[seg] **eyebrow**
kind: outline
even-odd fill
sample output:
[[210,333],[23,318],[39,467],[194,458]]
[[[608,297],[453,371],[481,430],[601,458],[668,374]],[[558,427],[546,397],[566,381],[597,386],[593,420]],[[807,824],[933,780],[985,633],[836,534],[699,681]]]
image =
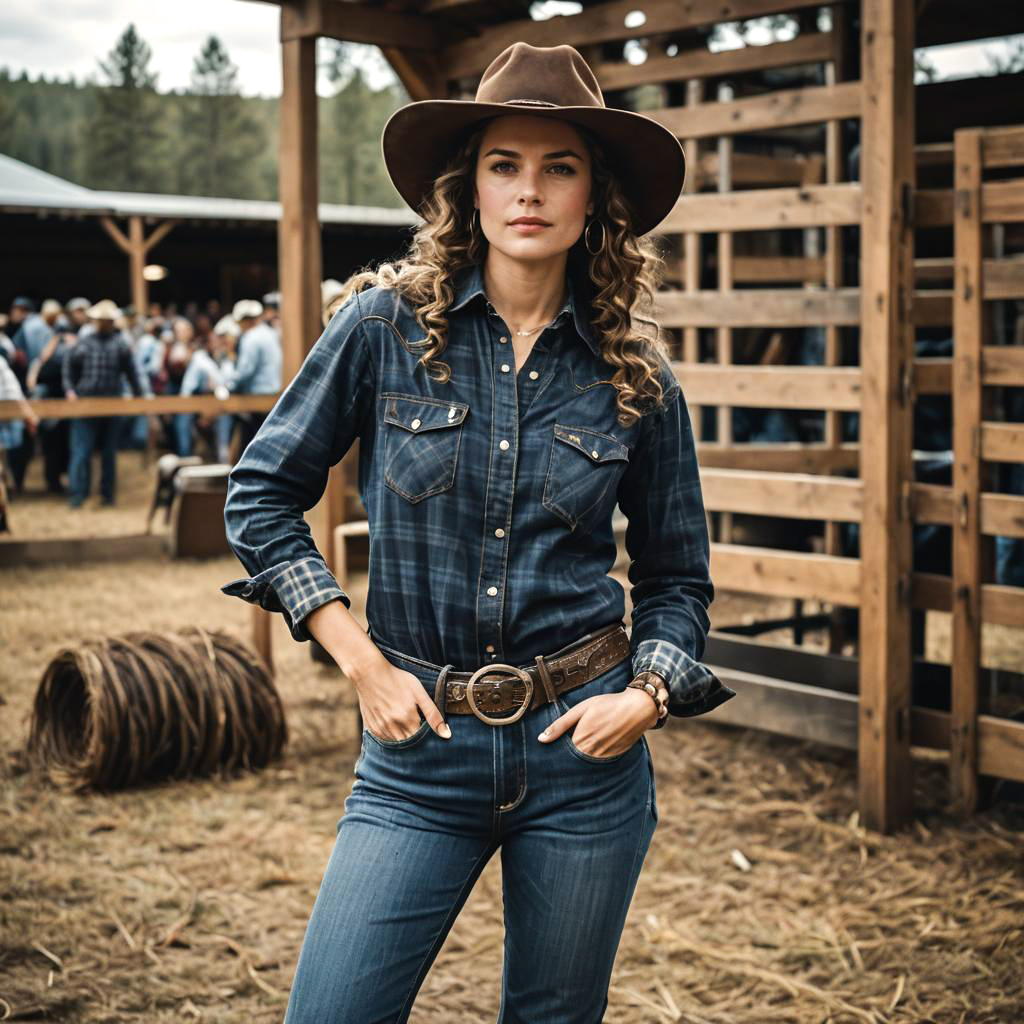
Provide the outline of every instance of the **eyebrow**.
[[[549,153],[543,155],[542,159],[552,159],[564,157],[572,157],[582,161],[582,157],[574,151],[570,149],[566,149]],[[522,156],[517,151],[497,148],[493,148],[485,154],[485,158],[491,155],[500,155],[517,158]]]

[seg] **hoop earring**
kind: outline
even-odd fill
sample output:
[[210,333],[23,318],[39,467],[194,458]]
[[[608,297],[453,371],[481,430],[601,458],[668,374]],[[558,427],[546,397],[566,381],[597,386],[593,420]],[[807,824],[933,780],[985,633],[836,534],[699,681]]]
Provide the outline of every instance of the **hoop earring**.
[[470,246],[473,246],[477,241],[478,236],[477,227],[480,223],[480,213],[479,208],[474,208],[474,212],[470,221]]
[[[595,256],[600,254],[605,249],[606,235],[604,224],[596,218],[593,218],[587,226],[584,232],[584,239],[587,250],[590,254]],[[590,231],[595,223],[599,225],[602,233],[601,242],[596,250],[591,247],[590,236]]]

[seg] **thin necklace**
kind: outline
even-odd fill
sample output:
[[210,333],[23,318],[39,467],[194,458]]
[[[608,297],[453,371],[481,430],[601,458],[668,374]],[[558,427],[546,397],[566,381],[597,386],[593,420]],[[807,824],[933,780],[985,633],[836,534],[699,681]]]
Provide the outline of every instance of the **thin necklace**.
[[554,321],[551,321],[540,326],[529,330],[517,330],[512,333],[518,336],[528,336],[537,332],[550,325]]

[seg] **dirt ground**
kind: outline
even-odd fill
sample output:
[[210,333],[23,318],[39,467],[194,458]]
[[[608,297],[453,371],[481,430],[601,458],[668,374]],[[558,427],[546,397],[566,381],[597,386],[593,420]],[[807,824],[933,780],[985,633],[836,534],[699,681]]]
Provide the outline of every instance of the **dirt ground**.
[[[132,629],[171,630],[197,624],[248,635],[249,605],[219,593],[219,585],[244,574],[233,556],[204,561],[147,560],[113,565],[6,570],[0,579],[0,1020],[268,1023],[281,1020],[302,935],[330,849],[359,748],[354,691],[337,669],[312,661],[307,645],[294,644],[279,616],[274,623],[277,685],[286,707],[290,739],[282,759],[263,771],[228,780],[199,780],[113,794],[63,795],[27,770],[24,751],[32,699],[46,665],[62,647]],[[915,760],[915,819],[892,837],[869,833],[857,823],[856,754],[716,723],[712,714],[651,733],[660,819],[628,918],[612,980],[607,1022],[711,1024],[910,1022],[1017,1024],[1024,1019],[1024,805],[1003,801],[964,821],[947,814],[945,765],[934,759]],[[496,1019],[502,954],[500,863],[495,857],[482,875],[421,989],[411,1018],[414,1024],[475,1024]],[[16,498],[11,520],[17,537],[141,531],[152,488],[138,452],[121,454],[121,508],[69,511],[60,499],[30,493]],[[711,609],[716,627],[778,609],[723,593]],[[1008,639],[996,645],[1007,661],[1019,647]],[[941,622],[929,644],[943,648]]]

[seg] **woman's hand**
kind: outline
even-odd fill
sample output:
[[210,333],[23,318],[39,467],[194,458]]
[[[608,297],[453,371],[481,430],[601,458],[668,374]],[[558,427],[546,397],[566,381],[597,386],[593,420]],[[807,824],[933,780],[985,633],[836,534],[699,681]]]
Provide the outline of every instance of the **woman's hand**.
[[451,737],[450,729],[420,680],[413,674],[394,665],[382,658],[383,665],[379,665],[371,672],[352,679],[357,691],[363,722],[371,733],[383,739],[398,741],[413,735],[421,725],[420,712],[437,734],[446,739]]
[[555,720],[538,738],[543,742],[550,742],[562,734],[576,727],[572,735],[573,744],[583,752],[596,757],[612,757],[626,752],[644,732],[657,722],[657,707],[649,694],[637,689],[626,689],[618,693],[600,694],[585,699]]

